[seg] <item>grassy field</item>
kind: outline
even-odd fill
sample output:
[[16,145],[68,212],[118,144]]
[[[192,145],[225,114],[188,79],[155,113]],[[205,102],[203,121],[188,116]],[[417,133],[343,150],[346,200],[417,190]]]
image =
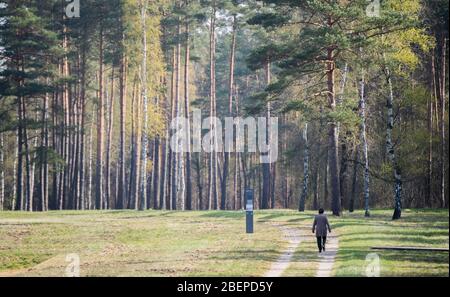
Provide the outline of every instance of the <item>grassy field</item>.
[[[334,273],[338,276],[354,276],[365,275],[367,253],[371,246],[403,246],[436,247],[449,248],[449,215],[448,210],[437,211],[421,210],[406,210],[402,213],[403,218],[398,221],[391,221],[391,211],[372,211],[371,218],[362,220],[363,212],[357,212],[340,219],[330,219],[339,235],[340,247]],[[449,276],[449,252],[411,251],[378,251],[369,251],[377,253],[381,261],[381,276]]]
[[[210,212],[110,211],[70,211],[39,213],[24,213],[0,212],[0,276],[64,276],[67,265],[66,258],[68,254],[79,254],[81,276],[262,276],[279,257],[288,243],[277,225],[299,228],[302,235],[302,241],[295,253],[288,269],[284,272],[284,276],[314,276],[319,262],[314,239],[310,230],[313,212],[300,213],[289,210],[255,211],[255,234],[245,235],[245,212],[230,212],[214,211]],[[403,220],[390,221],[391,211],[377,210],[372,212],[372,218],[365,219],[362,212],[346,213],[340,218],[330,217],[334,233],[338,236],[340,244],[333,272],[335,276],[365,276],[367,254],[372,253],[371,246],[386,245],[449,247],[449,211],[405,210]],[[436,252],[376,251],[381,261],[381,276],[449,276],[448,252]]]

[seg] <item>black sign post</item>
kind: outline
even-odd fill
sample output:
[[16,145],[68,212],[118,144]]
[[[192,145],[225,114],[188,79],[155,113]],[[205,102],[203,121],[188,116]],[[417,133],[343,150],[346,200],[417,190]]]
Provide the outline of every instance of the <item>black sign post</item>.
[[246,233],[253,233],[253,209],[254,191],[251,189],[246,189],[245,191],[246,211]]

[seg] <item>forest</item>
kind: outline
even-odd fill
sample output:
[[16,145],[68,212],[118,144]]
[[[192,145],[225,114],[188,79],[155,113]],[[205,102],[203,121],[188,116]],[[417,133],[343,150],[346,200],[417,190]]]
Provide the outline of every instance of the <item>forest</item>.
[[[261,0],[0,0],[0,210],[28,211],[129,209],[134,210],[240,210],[245,208],[244,189],[254,189],[256,209],[288,208],[301,211],[325,208],[336,216],[357,210],[370,217],[372,209],[391,209],[393,219],[401,218],[403,208],[447,208],[449,199],[448,170],[448,0]],[[278,117],[277,161],[261,163],[262,152],[191,151],[177,152],[170,145],[173,118],[183,117],[190,123],[197,108],[206,117]],[[194,131],[188,123],[187,136]]]

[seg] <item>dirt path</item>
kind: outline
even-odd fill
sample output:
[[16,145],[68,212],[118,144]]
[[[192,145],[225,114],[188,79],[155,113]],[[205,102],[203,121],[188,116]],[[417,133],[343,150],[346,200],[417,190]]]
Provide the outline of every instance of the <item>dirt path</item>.
[[326,251],[319,254],[319,266],[316,275],[316,277],[330,277],[332,272],[333,266],[335,262],[335,259],[339,245],[338,238],[334,236],[330,236],[327,240],[328,241],[326,245]]
[[264,276],[267,277],[280,277],[283,273],[288,267],[297,247],[300,244],[301,240],[300,234],[298,228],[293,228],[280,225],[274,225],[281,229],[284,234],[284,236],[289,242],[289,243],[286,249],[276,262],[273,263],[270,269]]

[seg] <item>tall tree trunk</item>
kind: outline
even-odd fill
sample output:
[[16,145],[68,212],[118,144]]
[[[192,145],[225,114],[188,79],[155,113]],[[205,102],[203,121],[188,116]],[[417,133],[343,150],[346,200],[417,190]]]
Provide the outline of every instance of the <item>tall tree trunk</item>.
[[[341,209],[344,209],[344,207],[348,193],[347,189],[348,181],[347,183],[348,171],[348,150],[347,137],[342,137],[340,126],[341,122],[337,122],[337,140],[342,139],[341,144],[341,157],[339,181],[340,185],[340,193]],[[348,64],[346,63],[342,72],[342,77],[340,83],[339,97],[337,95],[337,105],[342,105],[344,100],[344,96],[347,79],[348,69]],[[345,136],[350,136],[352,132],[347,131]]]
[[146,205],[146,209],[148,209],[152,208],[152,190],[154,177],[155,173],[154,171],[155,149],[156,149],[155,144],[156,139],[149,139],[148,144],[148,159],[152,161],[152,165],[149,174],[147,174],[147,186],[146,191],[147,195],[146,196],[147,200]]
[[202,168],[201,154],[200,152],[195,154],[197,154],[197,156],[195,159],[195,165],[197,184],[198,196],[197,209],[199,210],[203,210],[204,208],[203,190],[202,175],[201,166]]
[[143,119],[141,151],[141,158],[140,189],[139,200],[140,198],[139,208],[143,210],[147,209],[147,159],[148,137],[148,107],[147,84],[147,29],[146,23],[147,13],[147,0],[141,0],[140,3],[141,14],[142,54],[141,77],[141,94],[143,101],[143,106],[142,111],[143,115]]
[[33,211],[33,207],[31,183],[31,168],[30,153],[28,139],[27,116],[26,107],[26,103],[23,97],[21,101],[22,107],[22,112],[23,128],[22,126],[23,132],[24,153],[25,159],[25,211]]
[[309,173],[309,156],[308,129],[308,123],[305,123],[305,125],[303,131],[304,153],[304,160],[303,165],[304,169],[303,180],[303,185],[301,195],[299,201],[299,211],[301,212],[305,211],[305,201],[307,197],[308,193]]
[[[271,178],[270,163],[266,162],[262,164],[262,173],[263,175],[262,188],[261,209],[265,209],[269,208],[270,184]],[[270,128],[269,126],[271,114],[271,106],[270,102],[267,102],[267,126],[266,139],[269,144],[270,142]],[[265,66],[266,77],[266,81],[267,87],[271,82],[271,71],[270,62],[268,59]],[[270,156],[270,152],[268,152],[266,156]]]
[[359,101],[360,114],[361,126],[360,126],[362,154],[363,158],[364,166],[364,197],[365,213],[365,217],[370,217],[369,198],[369,173],[368,150],[368,146],[366,134],[366,113],[365,90],[365,78],[363,72],[360,82],[360,103]]
[[[18,160],[17,151],[12,155],[14,155],[13,166],[13,181],[12,188],[13,186],[12,193],[12,198],[10,210],[16,210],[17,190],[17,173],[16,175],[17,169],[17,162]],[[17,145],[18,143],[17,130],[16,128],[14,135],[15,135],[16,143]]]
[[[185,209],[186,194],[185,179],[185,166],[184,151],[185,153],[184,141],[178,139],[178,153],[176,154],[178,167],[177,170],[177,202],[179,205],[181,210]],[[176,89],[176,99],[177,105],[176,116],[178,120],[182,118],[183,110],[185,101],[181,97],[181,78],[182,68],[181,63],[182,49],[182,45],[181,40],[178,40],[177,45],[177,66]],[[177,32],[179,37],[183,36],[182,35],[181,28],[182,23],[181,16],[178,20]],[[182,132],[187,133],[183,130]],[[181,2],[180,5],[181,8]]]
[[[268,207],[268,200],[266,203],[265,208],[264,207],[263,196],[264,186],[263,184],[264,172],[265,171],[261,170],[261,166],[256,167],[255,165],[255,175],[257,175],[257,180],[255,177],[254,184],[256,184],[257,185],[259,193],[258,192],[260,198],[258,202],[259,202],[258,208],[260,209],[267,209]],[[257,164],[258,162],[258,157],[255,152],[254,155],[254,163]]]
[[120,128],[119,135],[119,143],[118,166],[118,182],[117,187],[116,208],[121,209],[125,208],[127,199],[126,180],[125,148],[126,134],[127,92],[127,61],[125,43],[125,30],[123,25],[124,21],[124,3],[121,4],[120,27],[121,36],[120,45],[119,86],[119,119],[120,117],[119,124]]
[[[185,210],[192,210],[192,192],[191,169],[191,148],[190,141],[191,137],[190,132],[191,129],[190,124],[190,108],[189,85],[189,78],[190,56],[190,36],[189,19],[186,18],[185,25],[185,33],[186,37],[185,52],[184,91],[185,98],[184,102],[185,106],[184,107],[185,117],[187,121],[186,130],[186,147],[187,149],[185,158],[185,165],[186,179],[185,183],[186,187],[186,194]],[[186,7],[188,6],[189,2],[186,0],[185,3]]]
[[[178,152],[174,152],[174,160],[176,165],[173,178],[174,186],[173,184],[174,194],[173,203],[176,210],[180,204],[181,209],[183,209],[184,195],[184,190],[182,187],[182,177],[181,179],[184,164],[183,159],[183,154],[181,150],[181,142],[177,135],[177,140]],[[176,48],[175,88],[175,110],[174,112],[178,127],[181,111],[181,99],[180,95],[181,73],[181,41],[178,39],[181,38],[181,19],[179,16],[177,23],[177,34],[178,38]]]
[[94,131],[93,130],[95,119],[96,114],[95,111],[95,107],[93,104],[92,111],[90,128],[89,137],[88,150],[89,148],[88,157],[88,180],[86,200],[87,208],[90,210],[94,208],[94,204],[92,198],[92,188],[93,172],[92,168],[93,158],[93,135]]
[[434,105],[437,100],[436,70],[435,59],[435,51],[433,50],[431,54],[431,67],[430,90],[431,95],[428,99],[427,106],[427,115],[428,119],[427,123],[428,135],[428,147],[427,170],[426,192],[425,199],[426,199],[425,204],[429,207],[433,206],[433,171],[433,149],[434,127]]
[[[159,194],[160,186],[159,188],[160,178],[160,174],[159,176],[161,170],[160,165],[161,155],[160,157],[161,151],[161,138],[159,134],[154,138],[153,149],[153,157],[151,181],[152,182],[151,187],[151,198],[153,198],[151,202],[153,210],[159,208],[158,204],[159,200]],[[156,95],[154,103],[158,109],[160,105],[160,97]],[[162,79],[160,78],[161,85],[163,85]]]
[[[232,35],[229,66],[230,65],[229,75],[228,94],[228,115],[231,117],[233,113],[233,101],[234,79],[235,57],[236,41],[237,19],[236,15],[233,15]],[[230,153],[230,148],[227,148],[224,153],[224,161],[222,178],[221,191],[221,202],[220,209],[226,209],[227,201],[227,185],[229,165]]]
[[440,103],[441,107],[440,114],[440,176],[441,175],[440,179],[441,183],[440,188],[440,197],[441,207],[446,207],[445,190],[445,181],[446,183],[445,170],[446,165],[445,158],[446,147],[445,138],[446,134],[445,129],[445,118],[446,96],[446,63],[447,39],[443,33],[441,37],[441,62],[440,81]]
[[[33,160],[36,160],[36,150],[38,142],[38,135],[34,135],[33,145],[32,146],[32,150],[28,153],[30,153],[29,160],[30,158],[30,195],[29,200],[30,198],[31,207],[30,211],[37,210],[39,209],[40,205],[39,200],[37,204],[37,206],[35,202],[36,198],[34,194],[35,192],[35,182],[36,162]],[[33,154],[31,154],[31,151],[33,151]]]
[[[160,194],[159,201],[160,199],[159,205],[160,209],[169,209],[170,203],[167,203],[169,175],[170,168],[168,163],[169,159],[170,152],[169,133],[169,123],[171,115],[170,112],[170,103],[168,100],[167,92],[164,95],[164,100],[163,104],[164,108],[164,113],[166,121],[165,137],[162,140],[161,150],[162,150],[161,170],[160,175],[161,178],[159,188],[160,186],[159,196]],[[167,91],[167,78],[166,75],[163,79],[163,86]]]
[[390,161],[393,167],[394,173],[395,186],[394,191],[394,213],[392,219],[395,220],[401,218],[402,202],[402,178],[400,168],[396,158],[394,146],[392,138],[392,133],[394,125],[393,103],[394,99],[393,89],[391,75],[390,70],[386,67],[386,76],[389,92],[387,100],[387,113],[388,113],[386,137],[386,150]]
[[[169,167],[168,174],[168,208],[172,210],[176,210],[176,173],[177,163],[176,155],[171,146],[169,138],[167,138],[168,144],[169,154],[168,163]],[[171,85],[171,100],[170,117],[168,122],[170,126],[172,120],[176,117],[175,111],[176,111],[175,95],[176,73],[176,47],[173,47],[172,56],[172,62]],[[167,136],[169,136],[170,127],[168,125],[167,130]]]
[[[219,189],[220,185],[219,161],[218,132],[217,134],[218,125],[215,121],[214,124],[214,147],[213,154],[214,158],[213,167],[213,205],[215,210],[219,209]],[[212,53],[213,59],[212,57],[213,69],[212,73],[213,77],[212,81],[213,91],[213,101],[212,99],[213,107],[213,116],[217,118],[217,91],[216,84],[217,86],[216,75],[217,77],[216,68],[216,61],[217,43],[216,28],[217,16],[216,18],[217,6],[216,1],[214,0],[214,9],[213,20],[212,49],[213,47]]]
[[[334,122],[329,123],[328,140],[328,159],[330,174],[331,182],[331,186],[332,211],[333,215],[338,216],[340,215],[340,209],[341,205],[340,201],[341,195],[340,196],[339,172],[338,159],[339,161],[338,152],[338,146],[337,131],[336,122],[332,121]],[[334,53],[333,49],[328,49],[327,62],[327,75],[328,97],[328,102],[330,111],[334,112],[336,108],[335,87],[335,68]]]
[[[55,187],[54,192],[55,190],[56,204],[56,209],[61,210],[63,209],[63,197],[62,192],[63,194],[62,186],[63,188],[64,164],[60,164],[56,166],[55,174],[56,172],[55,181]],[[57,148],[60,156],[64,161],[64,139],[63,135],[65,134],[64,129],[64,121],[59,118],[59,116],[56,116],[55,124],[58,124],[59,127],[58,131],[59,137],[55,141],[57,144]],[[57,98],[58,102],[62,96],[58,93]],[[60,106],[56,106],[57,108],[61,108]]]
[[[234,185],[234,207],[233,209],[237,210],[242,208],[242,195],[243,191],[242,189],[243,183],[242,181],[243,177],[241,168],[242,164],[242,152],[235,152],[235,162]],[[239,111],[239,90],[237,85],[235,88],[235,116],[238,117],[240,116]],[[240,140],[238,136],[236,139],[236,147],[240,147]],[[236,129],[236,135],[239,135],[239,129]]]
[[277,171],[277,164],[279,163],[271,163],[270,166],[271,174],[270,193],[271,208],[274,209],[275,209],[276,205],[276,191]]
[[[349,154],[347,141],[344,137],[340,142],[341,146],[340,159],[340,167],[339,174],[340,178],[339,182],[340,186],[340,192],[341,210],[343,210],[345,205],[346,199],[348,194],[347,187],[348,183],[347,179],[348,175],[348,156]],[[338,129],[338,135],[342,134],[339,132],[340,128],[339,126]],[[349,130],[348,132],[347,130],[346,134],[350,134]],[[339,140],[339,135],[338,138]]]
[[16,199],[15,210],[19,211],[23,209],[23,204],[24,206],[23,199],[24,195],[23,194],[23,134],[22,125],[23,127],[22,111],[21,96],[18,99],[18,118],[17,141],[17,162],[16,195]]
[[239,153],[235,153],[234,164],[234,169],[233,188],[233,192],[232,209],[234,210],[238,210],[240,206],[239,195],[241,183],[239,172],[240,157]]
[[132,155],[130,170],[130,185],[128,205],[129,208],[137,210],[138,208],[139,187],[140,177],[140,121],[140,102],[139,98],[138,91],[140,87],[137,86],[137,78],[135,77],[133,85],[132,102],[132,116],[131,118],[132,124],[131,149]]
[[210,20],[210,118],[211,116],[210,125],[210,130],[213,135],[212,136],[214,140],[214,144],[211,144],[210,160],[208,176],[208,209],[217,209],[218,205],[217,184],[217,171],[218,167],[217,160],[217,136],[215,132],[216,130],[216,124],[213,119],[216,115],[216,78],[215,67],[216,45],[215,35],[216,9],[216,2],[217,1],[213,0],[212,8],[212,12]]
[[[62,132],[61,137],[63,145],[62,147],[63,153],[63,158],[65,161],[65,165],[62,172],[62,178],[60,196],[60,209],[67,208],[69,203],[70,195],[70,182],[71,158],[70,154],[71,152],[70,141],[70,137],[72,133],[70,128],[71,120],[71,116],[70,112],[71,108],[69,84],[66,82],[64,82],[62,88],[63,120]],[[68,47],[68,30],[65,24],[63,27],[63,44],[64,56],[62,59],[62,63],[61,67],[62,71],[62,75],[65,79],[69,77],[69,70]]]
[[81,130],[80,134],[79,155],[80,153],[79,162],[79,205],[78,209],[84,210],[86,207],[86,203],[85,170],[85,139],[86,131],[86,105],[87,107],[86,98],[86,61],[86,46],[84,45],[82,46],[81,61],[81,68],[80,91],[80,101],[81,109],[80,130]]
[[104,88],[103,59],[103,26],[104,25],[100,24],[100,29],[99,38],[100,42],[99,47],[99,76],[98,74],[99,82],[99,94],[97,110],[98,110],[97,117],[97,143],[96,176],[96,198],[95,209],[103,209],[104,207],[103,177],[103,169],[104,133],[103,134],[104,126]]
[[160,164],[161,171],[160,169],[159,196],[159,209],[163,210],[167,208],[166,199],[167,191],[166,193],[167,187],[167,177],[168,165],[167,167],[168,151],[167,142],[168,136],[166,131],[166,138],[163,139],[161,143],[161,160]]
[[[282,183],[282,190],[283,204],[284,208],[289,208],[288,198],[289,196],[289,169],[288,162],[285,161],[287,160],[283,160],[283,165],[282,176],[283,174]],[[283,156],[288,149],[287,138],[288,140],[288,129],[284,126],[286,126],[288,120],[288,116],[285,114],[283,114],[282,119],[282,126],[284,127],[282,133],[282,142],[280,155]]]
[[159,183],[160,183],[159,179],[159,175],[161,168],[160,169],[161,151],[161,146],[160,137],[159,135],[155,138],[154,143],[153,161],[152,178],[152,203],[152,207],[153,209],[157,209],[159,208],[158,204],[159,200],[159,188],[160,190]]
[[[55,91],[53,95],[52,106],[53,111],[52,116],[53,133],[52,134],[52,144],[56,152],[58,152],[62,159],[63,156],[63,143],[61,135],[63,135],[64,131],[64,127],[60,120],[59,113],[55,111],[60,109],[59,102],[61,93],[59,91]],[[62,173],[63,169],[61,164],[57,163],[58,164],[54,164],[53,169],[54,173],[53,174],[52,197],[52,210],[58,210],[62,209],[61,196],[61,187]]]
[[241,179],[240,196],[239,194],[240,205],[240,209],[241,209],[245,206],[244,197],[245,188],[246,190],[249,186],[248,166],[247,167],[248,159],[248,155],[244,153],[240,154],[240,161],[239,168]]
[[354,204],[356,196],[357,184],[358,169],[359,155],[359,149],[354,147],[353,151],[354,157],[353,156],[354,162],[353,169],[352,184],[350,197],[349,202],[349,211],[351,214],[354,210]]
[[142,165],[142,161],[141,154],[142,156],[142,151],[143,117],[142,108],[143,104],[141,88],[141,84],[140,83],[136,92],[136,103],[135,101],[136,109],[136,116],[137,120],[136,127],[136,141],[135,145],[136,149],[136,179],[134,191],[134,209],[139,211],[141,200],[141,190],[142,168],[141,170]]
[[313,209],[316,210],[318,209],[319,205],[319,200],[320,182],[320,173],[319,162],[317,162],[317,164],[314,177],[314,191],[313,196],[314,194],[313,201]]
[[41,140],[41,146],[42,150],[40,156],[40,169],[39,173],[40,179],[40,184],[39,193],[41,205],[40,206],[40,210],[44,211],[48,210],[48,102],[49,96],[47,92],[43,99],[42,119]]
[[[78,122],[79,114],[78,110],[79,106],[79,97],[77,93],[77,84],[74,86],[69,85],[69,102],[68,106],[69,118],[69,133],[68,137],[69,147],[69,159],[68,188],[68,196],[67,209],[76,209],[76,205],[77,189],[76,187],[78,175],[78,168],[77,164],[78,160],[79,136],[79,129],[80,127]],[[78,54],[77,64],[80,65],[80,58]],[[76,77],[80,77],[79,71]]]
[[[52,109],[51,118],[51,124],[52,128],[51,139],[51,144],[52,148],[55,152],[59,152],[57,139],[59,138],[57,136],[58,131],[57,124],[57,114],[56,110],[57,108],[57,104],[58,92],[55,90],[52,94],[51,111]],[[49,194],[49,209],[54,210],[58,209],[58,176],[59,164],[53,164],[52,167],[53,174],[52,175],[52,191],[50,196]]]
[[[117,201],[117,205],[116,205],[118,209],[123,209],[125,204],[123,202],[127,200],[126,193],[126,170],[125,157],[126,125],[125,127],[126,121],[126,95],[127,91],[126,88],[127,84],[126,77],[126,65],[127,61],[124,53],[122,53],[120,64],[119,85],[120,107],[120,126],[119,149],[119,174],[118,192]],[[124,37],[122,37],[122,45],[123,43]],[[122,47],[122,51],[124,50]]]
[[108,125],[107,129],[106,152],[105,180],[105,185],[106,189],[105,194],[105,208],[109,208],[112,207],[111,188],[111,150],[113,130],[114,102],[114,67],[113,65],[111,75],[111,88],[109,98],[106,98],[107,102]]

